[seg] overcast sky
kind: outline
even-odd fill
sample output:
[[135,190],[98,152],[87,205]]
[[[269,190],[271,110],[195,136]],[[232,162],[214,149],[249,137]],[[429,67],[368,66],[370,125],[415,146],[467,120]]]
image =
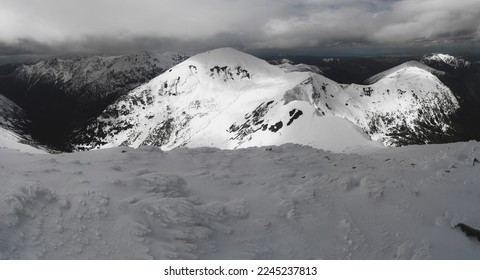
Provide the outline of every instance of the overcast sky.
[[0,56],[35,53],[119,53],[139,50],[162,51],[172,50],[193,51],[229,46],[245,49],[320,49],[337,48],[346,50],[360,48],[372,49],[391,48],[433,48],[441,46],[476,48],[480,39],[480,0],[176,0],[172,1],[158,0],[0,0]]

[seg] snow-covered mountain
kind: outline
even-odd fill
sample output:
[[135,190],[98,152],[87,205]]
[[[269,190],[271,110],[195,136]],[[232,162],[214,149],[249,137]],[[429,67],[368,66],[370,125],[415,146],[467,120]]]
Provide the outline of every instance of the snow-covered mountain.
[[406,62],[375,75],[366,80],[365,83],[369,84],[373,84],[390,75],[394,74],[394,73],[406,68],[412,67],[421,69],[431,73],[435,75],[436,76],[440,76],[445,75],[445,72],[440,71],[426,65],[420,62],[413,60]]
[[332,115],[347,119],[358,126],[374,140],[379,141],[388,146],[393,146],[411,144],[425,144],[444,140],[452,134],[450,123],[450,119],[459,107],[458,102],[448,87],[442,84],[439,79],[428,71],[413,64],[406,63],[377,77],[376,82],[370,85],[342,85],[319,75],[312,75],[310,79],[293,89],[293,98],[304,100],[309,100],[320,114],[325,116]]
[[467,67],[471,65],[471,62],[463,58],[454,56],[447,54],[436,53],[432,53],[432,54],[425,55],[421,60],[421,62],[430,65],[439,66],[439,64],[444,64],[455,69]]
[[83,125],[90,118],[95,117],[120,96],[125,94],[134,88],[157,76],[186,58],[182,55],[174,53],[155,54],[144,52],[129,55],[102,57],[104,56],[78,56],[53,58],[41,61],[32,65],[21,65],[8,75],[0,75],[0,90],[20,106],[29,114],[37,129],[33,134],[48,145],[61,146],[65,141],[65,137],[75,128]]
[[154,145],[166,149],[184,146],[192,147],[211,146],[228,149],[264,145],[275,145],[290,142],[338,151],[343,151],[355,147],[378,146],[370,138],[386,145],[394,145],[435,142],[437,137],[449,136],[449,118],[458,108],[458,103],[451,91],[427,70],[408,64],[393,70],[371,85],[341,85],[316,73],[288,71],[246,54],[230,48],[222,48],[194,56],[147,83],[137,88],[110,106],[84,130],[77,134],[73,141],[77,149],[103,148],[124,145],[136,147],[143,145]]
[[480,127],[477,125],[480,118],[480,110],[477,109],[480,107],[480,65],[464,58],[443,54],[434,54],[432,55],[426,55],[421,61],[429,66],[444,72],[444,74],[436,76],[449,88],[450,88],[459,101],[460,108],[455,115],[454,124],[454,128],[456,132],[456,141],[480,140]]
[[277,65],[281,68],[285,70],[287,72],[311,72],[319,74],[322,74],[323,72],[321,68],[317,66],[305,64],[303,63],[296,64],[291,61],[291,60],[286,59],[282,59],[278,61],[270,61],[271,64]]
[[28,152],[40,152],[40,150],[34,147],[35,144],[28,131],[31,124],[31,122],[21,108],[4,96],[0,94],[0,148],[4,148],[15,149]]

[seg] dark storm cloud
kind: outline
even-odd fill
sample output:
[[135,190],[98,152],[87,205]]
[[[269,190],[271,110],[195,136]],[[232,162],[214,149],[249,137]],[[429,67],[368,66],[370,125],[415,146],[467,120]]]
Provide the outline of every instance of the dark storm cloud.
[[94,0],[73,1],[59,0],[30,1],[24,0],[0,0],[0,55],[28,53],[63,53],[67,52],[110,53],[140,50],[193,50],[229,46],[241,48],[297,48],[334,46],[403,45],[407,46],[450,44],[458,40],[476,43],[480,37],[480,1],[476,0],[299,0],[184,0],[169,1],[139,0],[134,1]]
[[240,38],[236,34],[228,33],[219,33],[206,38],[186,39],[182,39],[171,37],[157,37],[145,35],[124,37],[110,36],[85,36],[79,39],[60,41],[53,43],[39,41],[32,39],[19,39],[13,44],[0,42],[0,56],[39,54],[49,54],[53,55],[73,53],[86,54],[121,54],[138,51],[154,51],[152,52],[175,50],[180,50],[187,53],[193,53],[199,50],[203,50],[212,49],[220,47],[232,47],[244,50],[245,46]]

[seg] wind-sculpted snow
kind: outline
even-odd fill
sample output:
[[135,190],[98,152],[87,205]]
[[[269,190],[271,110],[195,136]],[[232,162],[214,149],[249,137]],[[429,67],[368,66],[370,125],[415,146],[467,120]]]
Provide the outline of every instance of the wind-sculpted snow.
[[6,259],[458,259],[480,258],[480,242],[471,234],[480,228],[479,177],[480,144],[476,142],[443,145],[415,146],[377,150],[367,154],[337,154],[299,145],[287,145],[222,151],[214,148],[181,149],[165,152],[153,147],[108,149],[71,154],[35,155],[0,148],[0,258]]
[[392,146],[445,142],[451,137],[451,117],[459,107],[457,100],[450,90],[431,73],[432,69],[417,62],[404,64],[375,78],[376,82],[370,85],[342,85],[313,72],[288,71],[246,54],[227,47],[196,55],[176,66],[144,85],[137,88],[107,108],[102,115],[74,136],[72,141],[75,149],[94,149],[112,147],[121,145],[135,147],[143,145],[154,145],[166,150],[184,146],[191,147],[211,146],[226,149],[264,145],[276,145],[286,143],[308,144],[314,147],[340,151],[383,145]]

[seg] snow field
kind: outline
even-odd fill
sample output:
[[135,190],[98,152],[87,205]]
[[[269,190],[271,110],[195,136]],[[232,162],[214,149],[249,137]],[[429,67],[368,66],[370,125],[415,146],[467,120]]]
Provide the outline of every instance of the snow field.
[[53,155],[37,155],[0,149],[1,198],[0,203],[0,257],[6,259],[431,259],[479,259],[480,245],[477,240],[467,237],[454,226],[460,222],[479,229],[480,191],[478,187],[480,165],[474,161],[480,157],[478,142],[443,145],[420,146],[376,150],[358,154],[338,154],[299,145],[289,145],[231,150],[220,150],[212,148],[181,149],[165,152],[153,147],[134,149],[122,147],[81,153]]

